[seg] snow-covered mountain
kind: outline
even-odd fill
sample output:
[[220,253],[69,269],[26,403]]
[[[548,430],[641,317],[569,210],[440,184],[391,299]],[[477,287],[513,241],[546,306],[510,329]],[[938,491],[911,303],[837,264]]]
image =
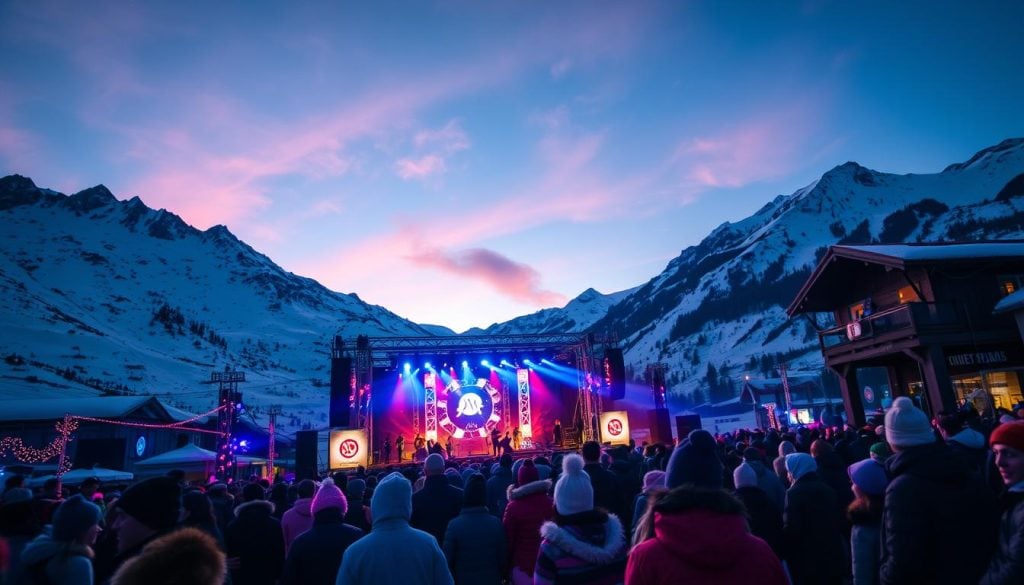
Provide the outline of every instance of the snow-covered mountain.
[[199,232],[172,213],[152,210],[137,198],[119,202],[102,184],[69,196],[36,187],[32,180],[15,175],[0,179],[0,294],[4,300],[0,312],[0,352],[6,359],[0,366],[0,398],[93,395],[100,393],[154,393],[186,408],[201,411],[213,407],[216,387],[204,384],[212,372],[230,364],[246,372],[248,381],[241,387],[251,408],[287,402],[286,425],[304,420],[318,426],[325,421],[329,374],[329,345],[333,335],[431,335],[429,331],[378,306],[367,305],[356,296],[330,291],[315,281],[288,273],[220,226]]
[[495,323],[485,329],[474,328],[464,333],[471,335],[489,335],[534,334],[560,332],[582,332],[587,330],[596,322],[605,316],[610,308],[636,290],[636,288],[605,295],[592,288],[589,288],[562,308],[553,308],[545,309],[501,323]]
[[[870,170],[852,162],[837,166],[809,185],[789,195],[779,195],[753,215],[737,223],[724,223],[710,233],[699,245],[686,248],[662,273],[629,292],[588,328],[597,332],[614,333],[622,342],[629,371],[638,379],[646,364],[660,361],[668,366],[668,391],[685,402],[726,399],[739,389],[743,375],[770,375],[776,361],[785,361],[791,371],[819,372],[823,366],[815,332],[804,319],[789,320],[784,311],[829,245],[843,243],[1000,239],[1024,237],[1024,139],[1011,139],[981,151],[962,164],[954,164],[939,173],[898,175]],[[555,330],[578,318],[568,307],[564,309],[550,309],[489,327],[487,331],[524,334],[537,328]],[[645,404],[650,402],[645,388],[636,399]]]

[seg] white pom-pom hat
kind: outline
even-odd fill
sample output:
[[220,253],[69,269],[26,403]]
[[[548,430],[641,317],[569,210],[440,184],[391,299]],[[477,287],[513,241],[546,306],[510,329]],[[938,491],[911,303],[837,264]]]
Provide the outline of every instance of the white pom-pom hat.
[[594,493],[589,475],[583,470],[584,460],[579,455],[571,454],[563,459],[563,471],[556,484],[554,491],[555,507],[559,514],[564,516],[592,510],[594,506]]

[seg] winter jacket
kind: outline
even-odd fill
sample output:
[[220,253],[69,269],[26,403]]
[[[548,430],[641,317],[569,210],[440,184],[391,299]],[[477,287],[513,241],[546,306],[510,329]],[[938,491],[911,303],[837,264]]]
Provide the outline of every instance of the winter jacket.
[[286,555],[291,545],[297,537],[308,530],[313,526],[314,520],[310,509],[313,498],[301,498],[297,499],[293,507],[283,514],[281,521],[281,527],[284,539]]
[[236,518],[228,527],[225,533],[228,559],[240,558],[241,568],[231,571],[232,582],[241,585],[257,585],[261,584],[274,585],[283,572],[285,557],[285,546],[280,522],[271,516],[274,508],[272,502],[257,500],[241,504],[236,510]]
[[364,500],[350,499],[348,502],[348,509],[345,515],[345,523],[360,529],[365,533],[369,533],[371,526],[370,514],[368,506],[364,505]]
[[616,475],[607,470],[598,463],[588,463],[583,467],[590,478],[594,493],[594,506],[605,510],[610,513],[622,516],[622,511],[626,505],[625,496]]
[[226,493],[214,493],[209,496],[214,508],[214,515],[216,519],[219,530],[223,533],[226,531],[227,527],[234,519],[234,499]]
[[456,585],[501,585],[503,577],[506,573],[506,540],[501,521],[490,514],[486,506],[463,508],[460,514],[448,524],[444,540],[443,550]]
[[962,458],[973,473],[980,473],[986,464],[987,456],[986,440],[983,434],[971,428],[967,427],[956,434],[948,438],[947,443],[954,455]]
[[789,566],[794,585],[820,585],[840,583],[845,572],[845,555],[836,508],[836,495],[832,489],[821,481],[815,472],[810,472],[801,477],[788,489],[783,519],[784,556]]
[[532,576],[541,542],[540,527],[554,516],[553,500],[547,495],[551,488],[551,480],[542,480],[528,483],[516,488],[510,485],[507,492],[508,504],[505,509],[503,523],[509,557],[507,560],[509,568],[517,567],[526,574]]
[[744,504],[748,516],[750,532],[767,543],[779,559],[783,558],[784,550],[782,510],[777,508],[765,493],[758,487],[743,487],[735,490],[735,495]]
[[[703,509],[689,509],[676,514],[656,513],[654,521],[655,536],[639,544],[630,553],[625,576],[625,585],[746,585],[755,583],[761,585],[787,585],[788,581],[780,561],[765,542],[748,532],[745,518],[738,514],[725,514]],[[721,492],[721,497],[729,497],[725,492]]]
[[985,571],[995,545],[998,519],[993,496],[980,478],[972,474],[962,460],[952,456],[945,443],[935,443],[907,448],[891,457],[886,464],[890,482],[886,490],[882,529],[882,554],[880,576],[882,585],[903,585],[926,584],[933,585],[977,583]]
[[1024,583],[1024,492],[1009,492],[1003,496],[1004,510],[1000,522],[998,545],[990,562],[986,573],[981,581],[981,585],[1007,585]]
[[499,465],[486,483],[487,502],[487,506],[491,514],[499,518],[503,517],[505,507],[508,503],[507,496],[507,488],[514,484],[511,469],[503,467]]
[[425,478],[424,488],[412,495],[412,515],[409,523],[413,527],[432,534],[437,540],[439,546],[443,546],[444,536],[448,523],[458,515],[461,509],[463,497],[463,490],[452,486],[444,475],[433,475]]
[[331,585],[335,582],[345,551],[355,542],[363,536],[363,531],[345,523],[340,508],[326,508],[316,514],[312,527],[298,536],[292,544],[287,556],[282,585]]
[[784,508],[785,502],[786,487],[777,474],[767,468],[764,463],[758,460],[749,460],[745,462],[754,470],[758,480],[758,486],[764,493],[775,507],[781,512]]
[[853,579],[853,585],[879,585],[879,566],[881,550],[881,513],[872,513],[865,509],[851,509],[848,514],[852,525],[850,542]]
[[93,585],[93,570],[91,561],[92,553],[90,549],[81,545],[56,541],[51,538],[49,534],[43,533],[26,546],[21,555],[21,583],[64,585]]
[[435,538],[428,533],[412,528],[403,518],[391,517],[374,521],[371,533],[353,543],[342,557],[342,562],[335,581],[336,585],[453,585],[453,580],[445,558]]
[[541,526],[542,540],[534,573],[534,584],[539,585],[569,583],[595,585],[614,585],[623,583],[628,551],[621,522],[616,516],[595,510],[563,517],[561,526],[549,521]]
[[846,465],[841,457],[834,451],[814,458],[817,465],[817,473],[822,482],[831,488],[836,496],[836,505],[834,513],[838,519],[843,533],[849,533],[849,524],[846,514],[847,509],[854,499],[850,480],[846,470]]

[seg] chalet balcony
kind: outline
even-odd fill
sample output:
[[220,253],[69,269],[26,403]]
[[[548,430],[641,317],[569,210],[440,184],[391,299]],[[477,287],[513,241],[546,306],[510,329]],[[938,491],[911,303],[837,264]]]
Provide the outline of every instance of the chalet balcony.
[[837,327],[819,332],[819,339],[823,354],[827,357],[868,346],[911,337],[918,337],[923,334],[939,334],[961,330],[965,326],[962,314],[956,303],[946,302],[929,303],[923,302],[912,302],[885,309],[856,321]]

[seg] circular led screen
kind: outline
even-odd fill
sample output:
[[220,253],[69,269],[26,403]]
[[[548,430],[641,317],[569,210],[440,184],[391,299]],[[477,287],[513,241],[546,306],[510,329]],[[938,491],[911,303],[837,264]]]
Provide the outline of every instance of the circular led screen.
[[464,381],[452,380],[437,396],[437,412],[439,425],[457,438],[468,436],[486,437],[501,419],[501,393],[484,377],[473,381]]

